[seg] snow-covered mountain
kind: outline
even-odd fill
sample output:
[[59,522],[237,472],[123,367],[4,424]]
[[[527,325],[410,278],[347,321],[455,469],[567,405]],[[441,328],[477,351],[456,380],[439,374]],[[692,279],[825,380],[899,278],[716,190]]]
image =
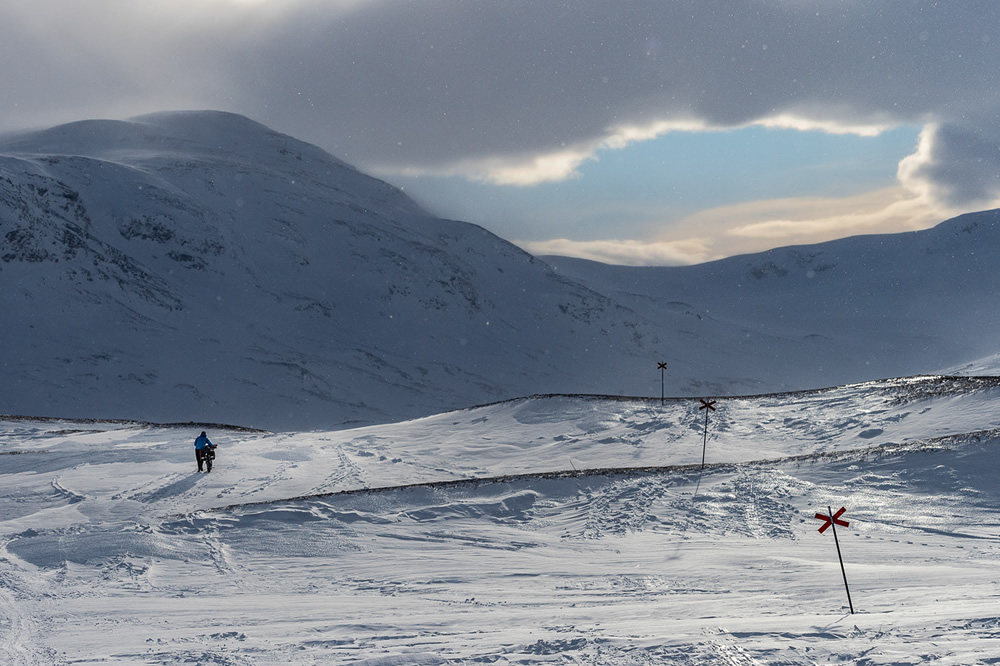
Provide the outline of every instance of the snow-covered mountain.
[[697,377],[701,368],[707,383],[690,382],[681,389],[733,395],[741,386],[750,391],[828,386],[856,381],[942,371],[991,374],[1000,366],[996,355],[1000,347],[1000,210],[958,216],[928,230],[895,234],[860,236],[807,246],[789,247],[687,267],[622,267],[568,258],[546,257],[561,274],[577,280],[654,320],[664,336],[676,377]]
[[430,217],[397,189],[361,173],[324,152],[233,114],[199,112],[150,115],[123,122],[87,121],[7,138],[0,143],[0,268],[2,325],[0,412],[236,422],[273,428],[384,421],[542,391],[595,391],[614,376],[623,358],[652,354],[653,332],[639,317],[606,298],[556,274],[547,265],[477,226]]
[[0,413],[238,423],[276,429],[303,429],[389,421],[539,392],[659,395],[658,361],[668,361],[667,394],[736,394],[812,387],[940,370],[994,354],[998,343],[997,212],[963,217],[928,232],[855,238],[808,248],[791,248],[688,268],[630,269],[563,259],[539,260],[477,226],[432,217],[396,188],[367,176],[323,151],[236,115],[213,111],[146,115],[129,121],[88,121],[0,138]]

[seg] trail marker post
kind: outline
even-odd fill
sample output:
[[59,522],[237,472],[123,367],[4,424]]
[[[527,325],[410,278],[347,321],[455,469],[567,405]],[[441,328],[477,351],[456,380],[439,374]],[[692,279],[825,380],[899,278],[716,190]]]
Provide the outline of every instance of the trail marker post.
[[665,390],[664,375],[667,368],[667,362],[658,362],[658,367],[661,371],[661,407],[664,403],[665,399]]
[[705,420],[703,442],[703,453],[701,466],[702,470],[704,468],[707,448],[707,441],[708,419],[710,411],[716,411],[715,405],[717,401],[713,400],[699,399],[702,404],[699,408],[699,411],[705,410]]
[[832,508],[828,506],[828,514],[816,513],[814,517],[825,522],[818,530],[822,535],[827,529],[832,527],[835,542],[848,600],[851,614],[854,614],[854,610],[843,560],[837,534],[836,526],[849,527],[849,521],[839,519],[846,511],[846,507],[842,507],[835,513],[832,512]]

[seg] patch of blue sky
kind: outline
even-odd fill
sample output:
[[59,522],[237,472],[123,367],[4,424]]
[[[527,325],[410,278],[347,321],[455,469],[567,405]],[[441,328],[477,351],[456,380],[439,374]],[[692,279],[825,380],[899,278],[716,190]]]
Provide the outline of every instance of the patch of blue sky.
[[503,186],[447,177],[392,178],[434,212],[480,224],[503,238],[530,241],[561,237],[582,240],[609,238],[642,239],[663,230],[664,225],[700,210],[750,201],[810,196],[846,197],[895,185],[898,162],[915,151],[920,130],[919,126],[902,126],[869,136],[751,126],[732,130],[697,132],[675,132],[617,149],[606,149],[579,166],[575,177],[564,181],[525,186]]
[[843,196],[890,185],[895,182],[898,162],[916,149],[920,127],[899,127],[871,137],[753,126],[734,130],[710,132],[675,132],[616,151],[603,151],[596,160],[582,164],[577,184],[582,191],[595,192],[595,186],[611,195],[641,195],[658,186],[702,207],[752,200],[804,195]]

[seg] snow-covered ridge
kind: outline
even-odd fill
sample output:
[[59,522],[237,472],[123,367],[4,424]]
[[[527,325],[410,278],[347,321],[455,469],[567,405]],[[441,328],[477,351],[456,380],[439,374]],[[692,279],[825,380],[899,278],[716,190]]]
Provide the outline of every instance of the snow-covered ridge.
[[[330,432],[274,433],[233,425],[192,423],[157,424],[131,421],[0,416],[7,429],[2,443],[36,439],[39,452],[52,450],[61,437],[85,435],[110,436],[156,431],[168,440],[183,439],[207,428],[229,443],[252,441],[275,453],[272,459],[313,457],[316,449],[345,446],[356,454],[354,479],[340,477],[335,492],[490,479],[503,476],[584,475],[627,469],[641,471],[701,467],[703,416],[700,399],[661,399],[613,396],[539,395],[442,413],[409,421]],[[1000,417],[989,407],[1000,393],[1000,377],[922,376],[867,382],[824,389],[716,399],[710,422],[712,443],[705,462],[709,466],[777,462],[837,454],[855,455],[885,447],[924,444],[957,436],[972,436],[1000,429]],[[316,475],[331,472],[324,464],[299,470],[306,476],[289,486],[293,495],[270,494],[261,501],[301,499]],[[230,459],[228,469],[238,468],[243,462]],[[441,458],[457,461],[443,470]],[[236,487],[224,495],[233,500]]]

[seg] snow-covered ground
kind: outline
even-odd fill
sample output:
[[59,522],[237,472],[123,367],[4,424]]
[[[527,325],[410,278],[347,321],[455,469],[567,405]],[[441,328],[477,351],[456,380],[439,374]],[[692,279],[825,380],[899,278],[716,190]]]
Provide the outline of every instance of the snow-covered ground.
[[[0,422],[0,664],[422,664],[461,663],[714,664],[997,664],[1000,649],[997,445],[1000,440],[1000,379],[923,377],[861,384],[821,391],[719,400],[708,419],[707,466],[700,468],[705,418],[699,402],[542,395],[400,423],[333,432],[267,433],[208,426],[220,453],[212,474],[196,473],[191,440],[203,427],[5,418]],[[851,526],[838,531],[856,614],[850,614],[832,533],[819,534],[815,513],[842,507]]]

